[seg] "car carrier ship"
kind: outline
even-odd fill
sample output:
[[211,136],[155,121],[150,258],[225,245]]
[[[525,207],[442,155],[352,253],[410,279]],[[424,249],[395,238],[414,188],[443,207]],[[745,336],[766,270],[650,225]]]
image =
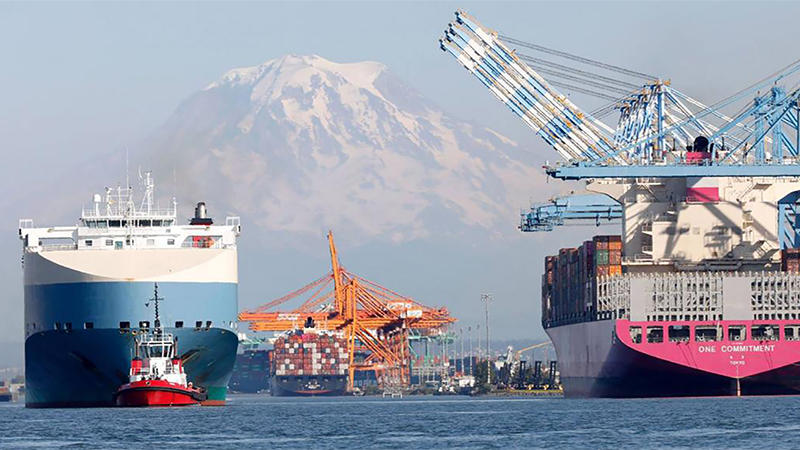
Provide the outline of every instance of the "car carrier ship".
[[[566,397],[639,397],[800,393],[800,220],[797,213],[800,201],[800,59],[710,106],[677,90],[669,80],[506,36],[484,26],[463,11],[457,11],[438,44],[557,152],[562,161],[543,167],[551,178],[585,182],[586,193],[563,195],[522,213],[521,231],[548,231],[572,223],[593,224],[621,221],[620,235],[601,236],[547,258],[542,283],[542,324],[555,347]],[[555,87],[609,102],[590,113],[579,108]],[[616,110],[620,113],[615,130],[602,120]]]
[[32,220],[20,220],[19,232],[23,248],[23,266],[25,335],[26,407],[68,407],[113,406],[113,393],[126,381],[136,336],[151,329],[152,310],[146,306],[155,281],[166,300],[161,306],[163,330],[179,340],[181,361],[190,382],[208,392],[206,404],[223,404],[237,351],[237,289],[238,279],[237,240],[241,230],[239,217],[227,217],[224,224],[217,224],[208,216],[205,203],[198,203],[194,215],[187,224],[180,224],[177,215],[177,202],[173,199],[170,209],[157,209],[154,199],[154,184],[149,171],[142,176],[143,196],[141,202],[135,202],[131,187],[106,188],[105,195],[95,194],[91,206],[83,210],[76,226],[34,227]]

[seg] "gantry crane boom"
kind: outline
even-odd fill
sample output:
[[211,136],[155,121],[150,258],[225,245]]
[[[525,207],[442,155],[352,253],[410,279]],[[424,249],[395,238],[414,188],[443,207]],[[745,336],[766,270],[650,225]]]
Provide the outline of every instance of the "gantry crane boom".
[[[552,147],[565,161],[546,168],[547,173],[554,178],[575,180],[605,178],[663,178],[765,176],[769,177],[800,176],[800,109],[798,105],[800,89],[785,90],[776,83],[800,72],[800,59],[716,104],[707,106],[674,89],[669,82],[652,78],[628,95],[599,110],[601,114],[614,109],[621,111],[616,131],[579,108],[550,84],[538,71],[594,87],[604,87],[607,92],[617,92],[627,84],[607,77],[587,77],[590,73],[517,53],[502,41],[536,50],[545,50],[556,56],[568,56],[575,60],[627,75],[649,77],[644,74],[601,63],[503,36],[483,26],[474,18],[462,11],[457,11],[455,20],[450,23],[440,41],[440,47],[451,55]],[[711,145],[700,150],[711,155],[700,160],[689,158],[686,151],[700,136]],[[763,89],[770,90],[765,95],[757,94],[754,100],[731,117],[723,111]],[[598,93],[561,82],[561,86],[591,95]],[[535,71],[526,60],[540,69]]]
[[618,202],[603,194],[579,194],[555,197],[547,203],[534,205],[526,212],[522,212],[521,217],[520,230],[524,232],[549,231],[568,222],[572,224],[589,224],[597,226],[604,224],[620,223],[622,216],[622,205]]

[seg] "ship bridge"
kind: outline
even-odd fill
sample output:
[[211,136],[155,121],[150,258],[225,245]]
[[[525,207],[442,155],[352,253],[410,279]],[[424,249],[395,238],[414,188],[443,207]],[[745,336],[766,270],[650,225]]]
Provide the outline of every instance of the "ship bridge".
[[84,250],[197,248],[236,249],[236,241],[241,231],[240,217],[228,216],[223,224],[216,224],[208,214],[206,204],[202,202],[197,204],[194,215],[187,225],[179,225],[177,217],[177,201],[173,198],[170,208],[159,208],[154,201],[155,188],[152,175],[149,171],[139,176],[144,191],[141,200],[137,203],[132,187],[105,188],[105,195],[94,194],[91,208],[83,208],[78,225],[72,226],[34,228],[32,219],[24,219],[19,221],[19,234],[25,252]]

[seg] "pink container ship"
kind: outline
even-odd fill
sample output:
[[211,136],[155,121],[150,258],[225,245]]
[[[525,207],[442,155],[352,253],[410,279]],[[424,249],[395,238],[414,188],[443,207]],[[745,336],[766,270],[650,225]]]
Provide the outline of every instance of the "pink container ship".
[[[669,77],[653,76],[516,39],[486,27],[464,11],[457,11],[438,43],[559,155],[558,161],[543,168],[554,179],[584,181],[585,191],[557,197],[522,213],[521,231],[546,232],[567,224],[598,225],[609,222],[622,223],[619,236],[601,236],[546,258],[542,287],[542,323],[556,349],[565,396],[614,397],[785,394],[800,394],[800,203],[800,90],[792,77],[800,77],[800,63],[789,66],[710,106],[677,91]],[[591,113],[580,108],[554,86],[582,95],[597,96],[598,79],[618,83],[611,77],[596,78],[595,70],[607,70],[612,77],[624,74],[634,80],[625,96],[605,96],[611,102]],[[530,56],[531,50],[568,60],[565,65]],[[591,82],[580,88],[576,74],[590,76]],[[620,114],[615,129],[607,117],[615,110]],[[582,64],[586,71],[576,70],[571,64]]]
[[546,257],[542,303],[543,326],[556,347],[561,378],[566,395],[570,397],[653,397],[674,396],[775,395],[800,393],[800,256],[794,248],[775,253],[781,260],[739,262],[732,266],[723,262],[697,264],[683,263],[678,271],[675,264],[655,264],[649,261],[625,261],[622,257],[604,255],[622,250],[598,250],[604,241],[621,248],[620,236],[599,236],[576,249],[562,249],[558,256]]

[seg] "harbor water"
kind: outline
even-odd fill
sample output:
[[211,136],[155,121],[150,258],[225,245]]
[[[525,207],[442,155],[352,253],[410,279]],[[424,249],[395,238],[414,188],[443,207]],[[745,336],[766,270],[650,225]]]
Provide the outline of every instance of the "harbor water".
[[349,448],[414,449],[450,448],[635,449],[769,449],[796,448],[800,438],[800,397],[695,398],[630,400],[573,400],[558,398],[409,397],[398,399],[368,397],[308,398],[275,398],[263,395],[233,395],[226,407],[202,407],[135,409],[109,408],[83,409],[26,409],[20,404],[0,404],[0,449],[130,449],[134,448],[207,449],[326,449]]

